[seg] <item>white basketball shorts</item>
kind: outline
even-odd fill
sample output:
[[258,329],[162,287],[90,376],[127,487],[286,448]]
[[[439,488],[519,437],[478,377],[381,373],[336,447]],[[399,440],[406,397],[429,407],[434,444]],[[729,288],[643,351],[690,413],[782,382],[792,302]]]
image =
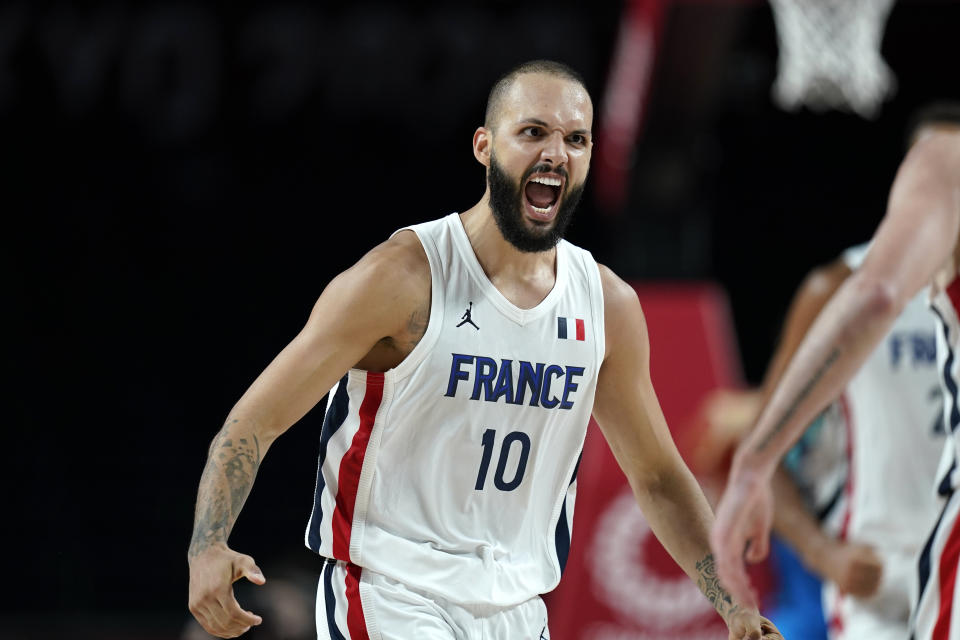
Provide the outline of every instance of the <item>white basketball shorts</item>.
[[547,609],[539,595],[513,607],[466,607],[454,604],[434,595],[414,589],[380,574],[340,561],[328,560],[324,565],[318,588],[316,616],[319,640],[466,640],[549,640],[550,636],[547,626]]

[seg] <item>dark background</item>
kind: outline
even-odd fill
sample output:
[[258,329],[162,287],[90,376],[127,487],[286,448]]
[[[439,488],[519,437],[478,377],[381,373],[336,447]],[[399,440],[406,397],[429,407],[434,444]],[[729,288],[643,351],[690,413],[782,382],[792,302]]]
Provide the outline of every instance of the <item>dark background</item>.
[[[471,207],[483,193],[483,173],[469,149],[490,85],[503,70],[525,59],[550,56],[582,71],[600,115],[623,4],[556,1],[532,4],[508,2],[311,4],[292,2],[145,4],[0,2],[0,177],[8,340],[5,553],[0,637],[31,637],[45,629],[131,637],[172,637],[186,622],[186,561],[196,487],[209,441],[244,388],[300,328],[325,283],[398,227]],[[747,383],[759,381],[792,292],[807,269],[868,238],[883,212],[889,186],[901,157],[904,124],[912,109],[934,98],[960,98],[960,3],[900,0],[889,17],[882,52],[898,79],[898,91],[873,122],[847,113],[782,112],[770,100],[778,47],[770,8],[765,2],[667,2],[645,120],[632,157],[628,197],[622,210],[601,208],[592,182],[569,237],[629,280],[715,280],[729,293]],[[269,578],[284,565],[315,569],[301,539],[312,498],[320,417],[315,410],[273,446],[230,542],[256,558]]]

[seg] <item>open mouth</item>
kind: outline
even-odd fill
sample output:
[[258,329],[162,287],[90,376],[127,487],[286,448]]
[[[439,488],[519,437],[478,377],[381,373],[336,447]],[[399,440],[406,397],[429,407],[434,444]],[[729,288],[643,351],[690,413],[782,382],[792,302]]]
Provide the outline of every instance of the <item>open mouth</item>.
[[535,218],[546,221],[552,218],[559,200],[563,183],[563,179],[555,175],[537,174],[529,179],[523,189],[524,197],[529,209]]

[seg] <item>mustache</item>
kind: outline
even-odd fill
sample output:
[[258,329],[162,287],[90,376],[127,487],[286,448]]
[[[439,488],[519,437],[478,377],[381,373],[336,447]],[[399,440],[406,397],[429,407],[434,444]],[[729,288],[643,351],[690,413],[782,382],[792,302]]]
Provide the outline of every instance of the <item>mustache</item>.
[[554,167],[543,162],[532,167],[522,176],[521,185],[523,185],[531,175],[538,173],[550,173],[558,175],[564,178],[565,182],[569,184],[567,170],[563,167]]

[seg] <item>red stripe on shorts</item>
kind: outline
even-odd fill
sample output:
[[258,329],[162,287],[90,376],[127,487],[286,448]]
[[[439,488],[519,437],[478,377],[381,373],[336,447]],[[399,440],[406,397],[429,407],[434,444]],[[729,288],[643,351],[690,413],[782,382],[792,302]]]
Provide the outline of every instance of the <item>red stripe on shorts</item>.
[[581,341],[585,341],[585,325],[583,319],[576,319],[576,340]]
[[336,499],[336,507],[332,517],[333,545],[333,554],[336,559],[351,562],[349,551],[352,525],[359,481],[363,465],[364,458],[376,415],[382,399],[384,374],[368,372],[366,376],[366,388],[364,398],[359,409],[360,425],[354,436],[350,447],[342,458],[338,473],[338,489]]
[[957,573],[957,565],[960,560],[960,517],[955,522],[948,537],[941,555],[939,566],[939,611],[937,621],[932,634],[932,640],[948,640],[950,633],[953,600]]
[[351,640],[369,640],[359,590],[359,582],[362,569],[356,565],[348,563],[346,567],[347,571],[345,581],[348,606],[347,611],[347,626]]

